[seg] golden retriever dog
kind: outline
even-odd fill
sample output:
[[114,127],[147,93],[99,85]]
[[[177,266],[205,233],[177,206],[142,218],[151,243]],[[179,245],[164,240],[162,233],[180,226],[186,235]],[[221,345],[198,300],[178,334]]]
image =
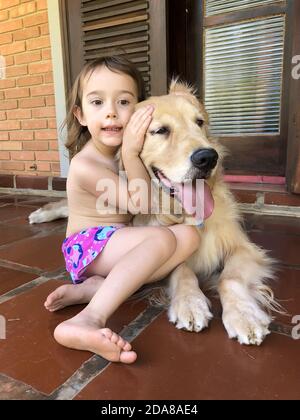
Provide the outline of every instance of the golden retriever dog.
[[[201,238],[200,248],[185,262],[172,271],[168,277],[168,293],[169,301],[168,314],[169,320],[179,328],[198,332],[207,326],[212,317],[209,301],[201,289],[203,283],[208,281],[218,292],[222,306],[222,320],[230,338],[235,338],[242,344],[260,345],[269,331],[271,319],[270,311],[279,308],[271,290],[267,285],[267,281],[273,277],[273,262],[263,250],[250,241],[242,227],[238,207],[228,187],[223,181],[222,164],[224,149],[215,138],[209,138],[207,115],[202,104],[198,101],[191,88],[185,84],[175,80],[171,84],[168,95],[150,98],[137,106],[142,106],[149,103],[156,105],[152,121],[148,130],[142,152],[140,156],[161,194],[177,202],[176,193],[182,184],[188,180],[205,180],[204,198],[207,202],[204,211],[205,220],[202,226],[198,227]],[[134,216],[133,225],[171,225],[177,223],[195,224],[195,219],[185,209],[186,203],[181,202],[183,210],[180,215],[173,212],[147,215],[139,214]],[[38,223],[53,220],[60,217],[67,217],[67,205],[66,200],[40,208],[29,216],[30,223]],[[120,160],[120,169],[124,168]]]

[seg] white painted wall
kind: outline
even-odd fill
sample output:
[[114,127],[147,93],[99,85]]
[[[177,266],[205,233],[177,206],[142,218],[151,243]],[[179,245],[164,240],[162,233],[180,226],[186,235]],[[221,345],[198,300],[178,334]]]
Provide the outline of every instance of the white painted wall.
[[69,164],[69,157],[67,149],[64,145],[66,137],[66,127],[62,131],[61,128],[66,115],[66,93],[65,70],[63,55],[63,40],[59,9],[59,0],[47,0],[48,8],[49,27],[51,47],[54,81],[55,103],[58,134],[59,151],[61,174],[62,177],[66,177],[68,172]]

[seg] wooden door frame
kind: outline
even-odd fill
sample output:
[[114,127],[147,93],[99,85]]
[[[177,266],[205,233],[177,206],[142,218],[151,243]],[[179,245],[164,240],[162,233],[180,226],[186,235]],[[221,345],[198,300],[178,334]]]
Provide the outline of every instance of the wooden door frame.
[[[61,0],[64,6],[65,22],[66,26],[65,31],[65,43],[66,53],[68,56],[68,67],[67,71],[69,75],[69,89],[70,89],[75,80],[76,76],[78,75],[82,68],[84,64],[83,51],[82,36],[80,16],[81,0]],[[74,24],[70,26],[69,22],[74,22]]]
[[149,12],[150,38],[150,70],[151,92],[152,95],[162,95],[167,93],[168,86],[167,73],[167,23],[166,0],[149,0],[149,7],[148,14]]
[[[300,193],[300,76],[298,79],[291,76],[290,79],[290,91],[288,107],[289,111],[288,128],[287,168],[286,172],[287,186],[289,191],[295,193]],[[291,50],[290,55],[291,59],[296,56],[300,56],[300,26],[297,22],[297,17],[299,20],[300,12],[300,1],[290,1],[288,13],[289,17],[289,24],[291,27],[291,44],[290,46]],[[291,73],[295,65],[291,60],[290,65]]]

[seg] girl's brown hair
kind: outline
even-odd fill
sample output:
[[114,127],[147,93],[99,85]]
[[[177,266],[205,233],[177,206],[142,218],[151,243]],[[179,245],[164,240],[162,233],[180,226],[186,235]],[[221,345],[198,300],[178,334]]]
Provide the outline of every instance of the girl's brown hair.
[[100,58],[87,63],[85,65],[77,77],[72,88],[69,99],[67,116],[64,123],[67,127],[68,131],[66,147],[69,151],[70,159],[83,148],[83,147],[91,137],[87,127],[81,125],[75,116],[73,110],[74,112],[75,107],[79,107],[82,111],[82,101],[83,83],[86,77],[91,74],[98,68],[104,66],[113,72],[126,74],[132,77],[136,83],[138,92],[138,101],[144,100],[146,96],[145,91],[145,85],[141,74],[134,64],[127,59],[121,56],[111,56]]

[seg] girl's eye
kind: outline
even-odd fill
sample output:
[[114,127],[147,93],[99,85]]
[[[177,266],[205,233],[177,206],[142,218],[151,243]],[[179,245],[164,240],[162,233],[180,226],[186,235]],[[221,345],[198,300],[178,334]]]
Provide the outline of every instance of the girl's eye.
[[120,104],[123,105],[127,105],[130,103],[128,102],[130,101],[124,99],[120,100]]
[[200,127],[202,127],[204,125],[204,121],[203,120],[199,118],[199,119],[196,120],[196,124]]
[[103,102],[104,101],[98,100],[93,100],[91,103],[94,105],[101,105]]

